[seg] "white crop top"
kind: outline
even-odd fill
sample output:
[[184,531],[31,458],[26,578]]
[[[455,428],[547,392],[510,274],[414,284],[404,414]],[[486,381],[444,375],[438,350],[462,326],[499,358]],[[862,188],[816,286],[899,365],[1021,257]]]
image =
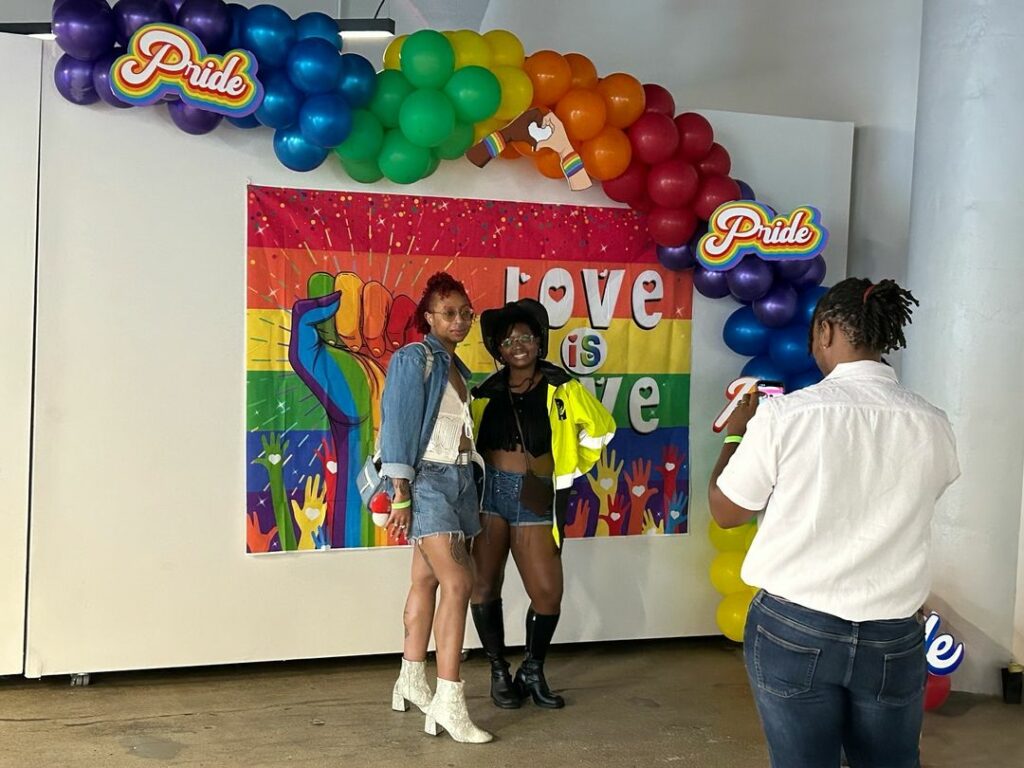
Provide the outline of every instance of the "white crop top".
[[459,447],[463,436],[473,439],[473,422],[468,402],[463,401],[449,379],[443,394],[438,413],[430,439],[422,460],[440,463],[451,464],[455,462],[460,452]]

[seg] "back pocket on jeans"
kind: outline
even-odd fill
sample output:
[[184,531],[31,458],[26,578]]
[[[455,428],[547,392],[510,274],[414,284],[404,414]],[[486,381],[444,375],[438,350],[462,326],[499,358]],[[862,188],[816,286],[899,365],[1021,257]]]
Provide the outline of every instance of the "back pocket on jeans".
[[806,693],[811,690],[812,684],[820,649],[801,646],[777,637],[758,625],[754,646],[755,675],[758,688],[783,698],[788,698]]
[[881,687],[877,697],[879,703],[894,706],[904,706],[922,695],[926,681],[927,669],[923,641],[908,650],[895,653],[885,653]]

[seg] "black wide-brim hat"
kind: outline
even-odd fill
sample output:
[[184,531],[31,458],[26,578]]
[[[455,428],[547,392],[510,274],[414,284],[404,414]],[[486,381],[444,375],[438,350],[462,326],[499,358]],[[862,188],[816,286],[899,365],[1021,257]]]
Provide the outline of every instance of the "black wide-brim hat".
[[548,314],[544,306],[536,300],[525,298],[515,302],[509,302],[503,308],[484,310],[480,316],[481,335],[486,349],[496,360],[501,360],[499,334],[503,334],[508,328],[518,322],[525,322],[529,325],[537,326],[540,334],[539,357],[544,358],[547,353],[549,322]]

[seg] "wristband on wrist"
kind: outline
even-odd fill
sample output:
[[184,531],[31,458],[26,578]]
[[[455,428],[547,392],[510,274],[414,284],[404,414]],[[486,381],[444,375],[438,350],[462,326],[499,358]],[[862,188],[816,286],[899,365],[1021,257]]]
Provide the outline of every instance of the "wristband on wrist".
[[727,435],[724,440],[724,444],[739,444],[743,441],[743,436],[739,435]]
[[573,151],[562,158],[561,165],[564,176],[568,178],[583,170],[584,166],[581,157],[577,152]]
[[507,144],[504,138],[498,130],[484,137],[483,141],[488,153],[492,158],[496,157],[506,148]]
[[391,507],[394,510],[399,510],[406,509],[411,507],[411,499],[407,499],[403,501],[392,502]]

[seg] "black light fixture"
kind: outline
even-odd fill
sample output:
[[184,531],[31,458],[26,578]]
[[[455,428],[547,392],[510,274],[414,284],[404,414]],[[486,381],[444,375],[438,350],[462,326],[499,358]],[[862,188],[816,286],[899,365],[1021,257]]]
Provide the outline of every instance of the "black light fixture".
[[26,35],[43,39],[53,39],[50,22],[15,22],[11,23],[0,23],[0,33],[5,33]]

